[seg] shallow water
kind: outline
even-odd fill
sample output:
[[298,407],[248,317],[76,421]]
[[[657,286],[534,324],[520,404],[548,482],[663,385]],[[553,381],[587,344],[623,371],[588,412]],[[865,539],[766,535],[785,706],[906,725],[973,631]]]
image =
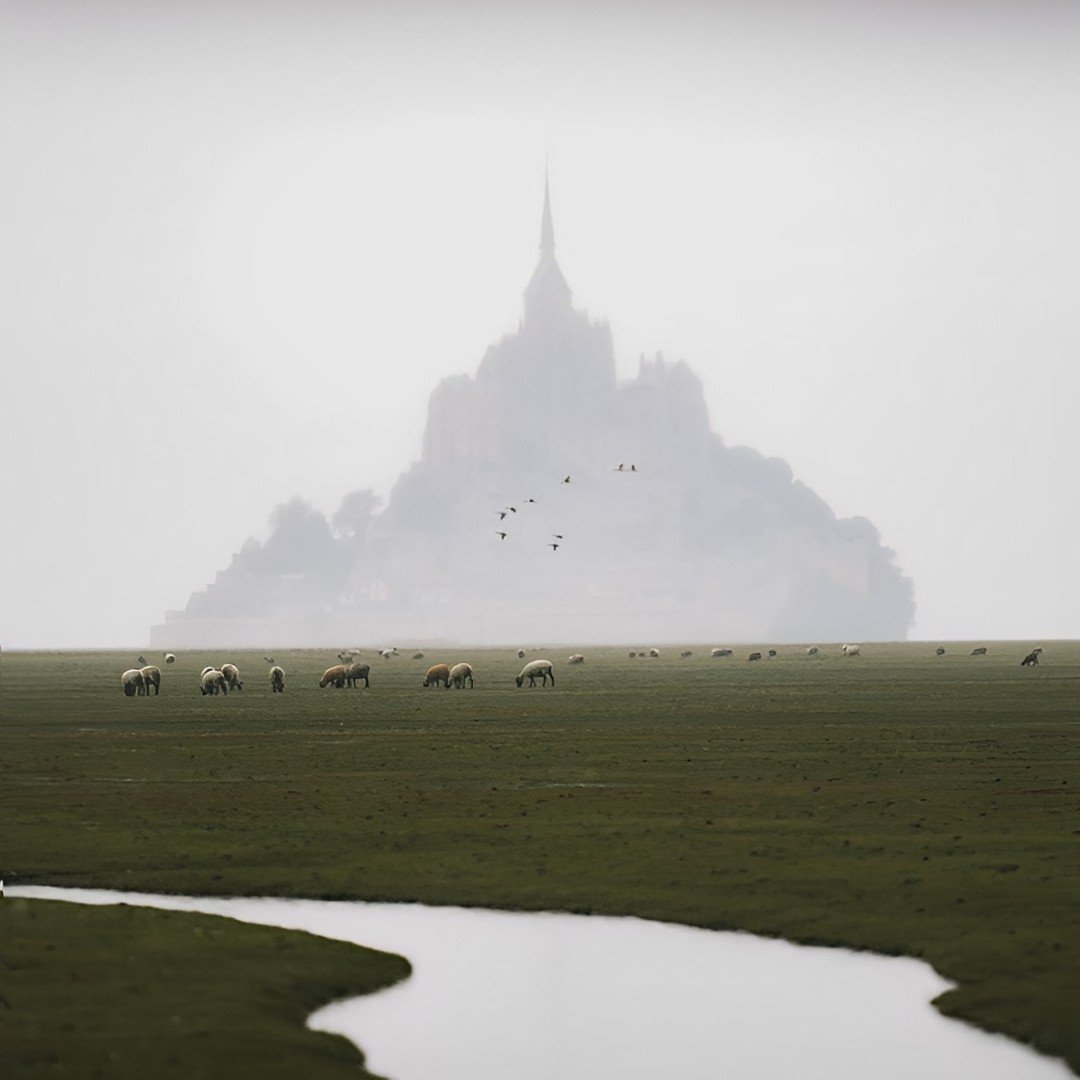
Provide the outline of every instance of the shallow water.
[[740,933],[721,933],[635,919],[305,900],[192,898],[91,890],[15,887],[8,894],[96,904],[119,903],[223,915],[249,922],[302,930],[402,954],[414,965],[413,977],[389,991],[330,1004],[311,1015],[307,1024],[314,1029],[342,1034],[364,1050],[369,1070],[397,1080],[596,1080],[604,1077],[769,1080],[784,1076],[838,1080],[956,1080],[1038,1080],[1073,1076],[1063,1062],[940,1016],[928,1002],[951,985],[921,961],[834,949],[810,948]]

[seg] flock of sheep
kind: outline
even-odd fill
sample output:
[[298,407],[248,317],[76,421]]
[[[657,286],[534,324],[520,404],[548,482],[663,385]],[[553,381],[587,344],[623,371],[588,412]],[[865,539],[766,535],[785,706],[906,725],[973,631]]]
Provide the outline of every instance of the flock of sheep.
[[[370,665],[359,661],[360,649],[350,649],[338,653],[339,663],[326,669],[319,682],[319,688],[369,686]],[[121,677],[123,693],[129,697],[160,694],[161,670],[141,656],[137,659],[144,666],[125,670]],[[456,664],[437,663],[428,668],[421,686],[440,686],[461,689],[475,687],[472,664],[461,662]],[[224,662],[220,667],[207,666],[200,673],[200,690],[203,695],[227,695],[230,690],[242,691],[243,685],[238,666]],[[527,682],[529,687],[555,685],[554,664],[545,658],[527,662],[514,681],[519,689]],[[286,672],[270,657],[264,657],[270,665],[268,675],[272,693],[284,693]],[[661,658],[660,649],[652,648],[630,651],[629,658]],[[1031,650],[1021,661],[1021,667],[1038,666],[1042,647]],[[746,659],[751,662],[778,656],[777,649],[768,649],[764,655],[761,651],[750,652]],[[840,647],[841,654],[848,657],[860,656],[861,645],[848,643]],[[710,658],[725,658],[734,656],[732,648],[718,648],[710,650]],[[379,650],[379,654],[385,661],[399,655],[396,648]],[[568,665],[584,664],[584,654],[576,653],[568,656]],[[979,646],[970,651],[972,656],[987,655],[987,647]],[[819,646],[808,646],[805,651],[808,656],[820,655]],[[164,663],[170,666],[177,659],[173,653],[164,653]],[[680,652],[680,658],[693,657],[692,649]],[[939,646],[935,651],[937,656],[944,656],[947,650]],[[413,660],[424,659],[424,653],[413,653]],[[525,651],[518,649],[518,659],[525,659]]]

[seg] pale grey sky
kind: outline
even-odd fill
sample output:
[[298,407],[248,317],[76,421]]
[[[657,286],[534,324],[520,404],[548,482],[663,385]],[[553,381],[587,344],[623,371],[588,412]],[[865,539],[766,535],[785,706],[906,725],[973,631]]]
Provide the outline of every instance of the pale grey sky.
[[166,608],[181,606],[294,493],[332,511],[346,490],[370,486],[383,493],[418,452],[428,394],[441,375],[474,370],[488,344],[515,326],[536,250],[545,154],[549,159],[558,254],[578,305],[611,322],[621,372],[631,375],[641,351],[686,359],[704,381],[715,431],[782,458],[841,514],[869,516],[916,583],[917,638],[1079,636],[1076,485],[1080,266],[1080,5],[1037,3],[873,3],[548,5],[322,2],[265,4],[0,2],[0,453],[0,645],[140,645]]

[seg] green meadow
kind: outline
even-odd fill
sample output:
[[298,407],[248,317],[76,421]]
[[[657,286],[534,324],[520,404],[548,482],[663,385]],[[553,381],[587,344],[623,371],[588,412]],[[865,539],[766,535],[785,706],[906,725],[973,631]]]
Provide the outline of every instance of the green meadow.
[[[0,663],[0,874],[6,882],[196,894],[305,896],[621,914],[924,958],[957,986],[935,1002],[942,1012],[1059,1055],[1080,1070],[1080,642],[1047,642],[1039,668],[1019,667],[1030,643],[990,643],[984,658],[955,642],[941,658],[928,644],[864,645],[859,657],[782,645],[776,658],[747,663],[753,645],[712,660],[705,645],[666,646],[659,659],[629,659],[628,648],[553,647],[529,652],[556,662],[557,688],[515,688],[520,661],[510,649],[410,649],[386,662],[370,651],[371,689],[316,688],[333,650],[273,652],[287,673],[285,694],[271,695],[262,650],[183,651],[164,671],[160,697],[124,698],[119,677],[138,652],[3,653]],[[0,900],[0,1068],[4,1076],[157,1075],[171,1066],[191,1076],[235,1075],[245,1061],[253,1075],[357,1075],[358,1055],[345,1041],[305,1031],[303,1016],[327,1000],[393,983],[408,972],[404,960],[338,943],[200,916],[9,899]],[[477,688],[460,691],[420,687],[429,663],[472,661]],[[246,687],[224,698],[200,695],[198,671],[229,659],[240,666]],[[571,651],[586,653],[583,666],[566,666]]]

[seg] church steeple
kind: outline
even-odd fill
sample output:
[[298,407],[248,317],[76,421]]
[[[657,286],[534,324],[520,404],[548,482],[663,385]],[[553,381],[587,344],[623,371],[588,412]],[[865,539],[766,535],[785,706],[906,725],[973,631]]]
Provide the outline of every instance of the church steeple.
[[550,191],[547,173],[545,168],[544,204],[542,213],[539,260],[525,291],[525,314],[527,319],[570,308],[571,291],[555,259],[554,229],[550,203]]
[[553,225],[550,205],[550,198],[548,176],[545,168],[545,182],[544,201],[542,218],[540,250],[543,255],[550,255],[553,259],[555,246]]

